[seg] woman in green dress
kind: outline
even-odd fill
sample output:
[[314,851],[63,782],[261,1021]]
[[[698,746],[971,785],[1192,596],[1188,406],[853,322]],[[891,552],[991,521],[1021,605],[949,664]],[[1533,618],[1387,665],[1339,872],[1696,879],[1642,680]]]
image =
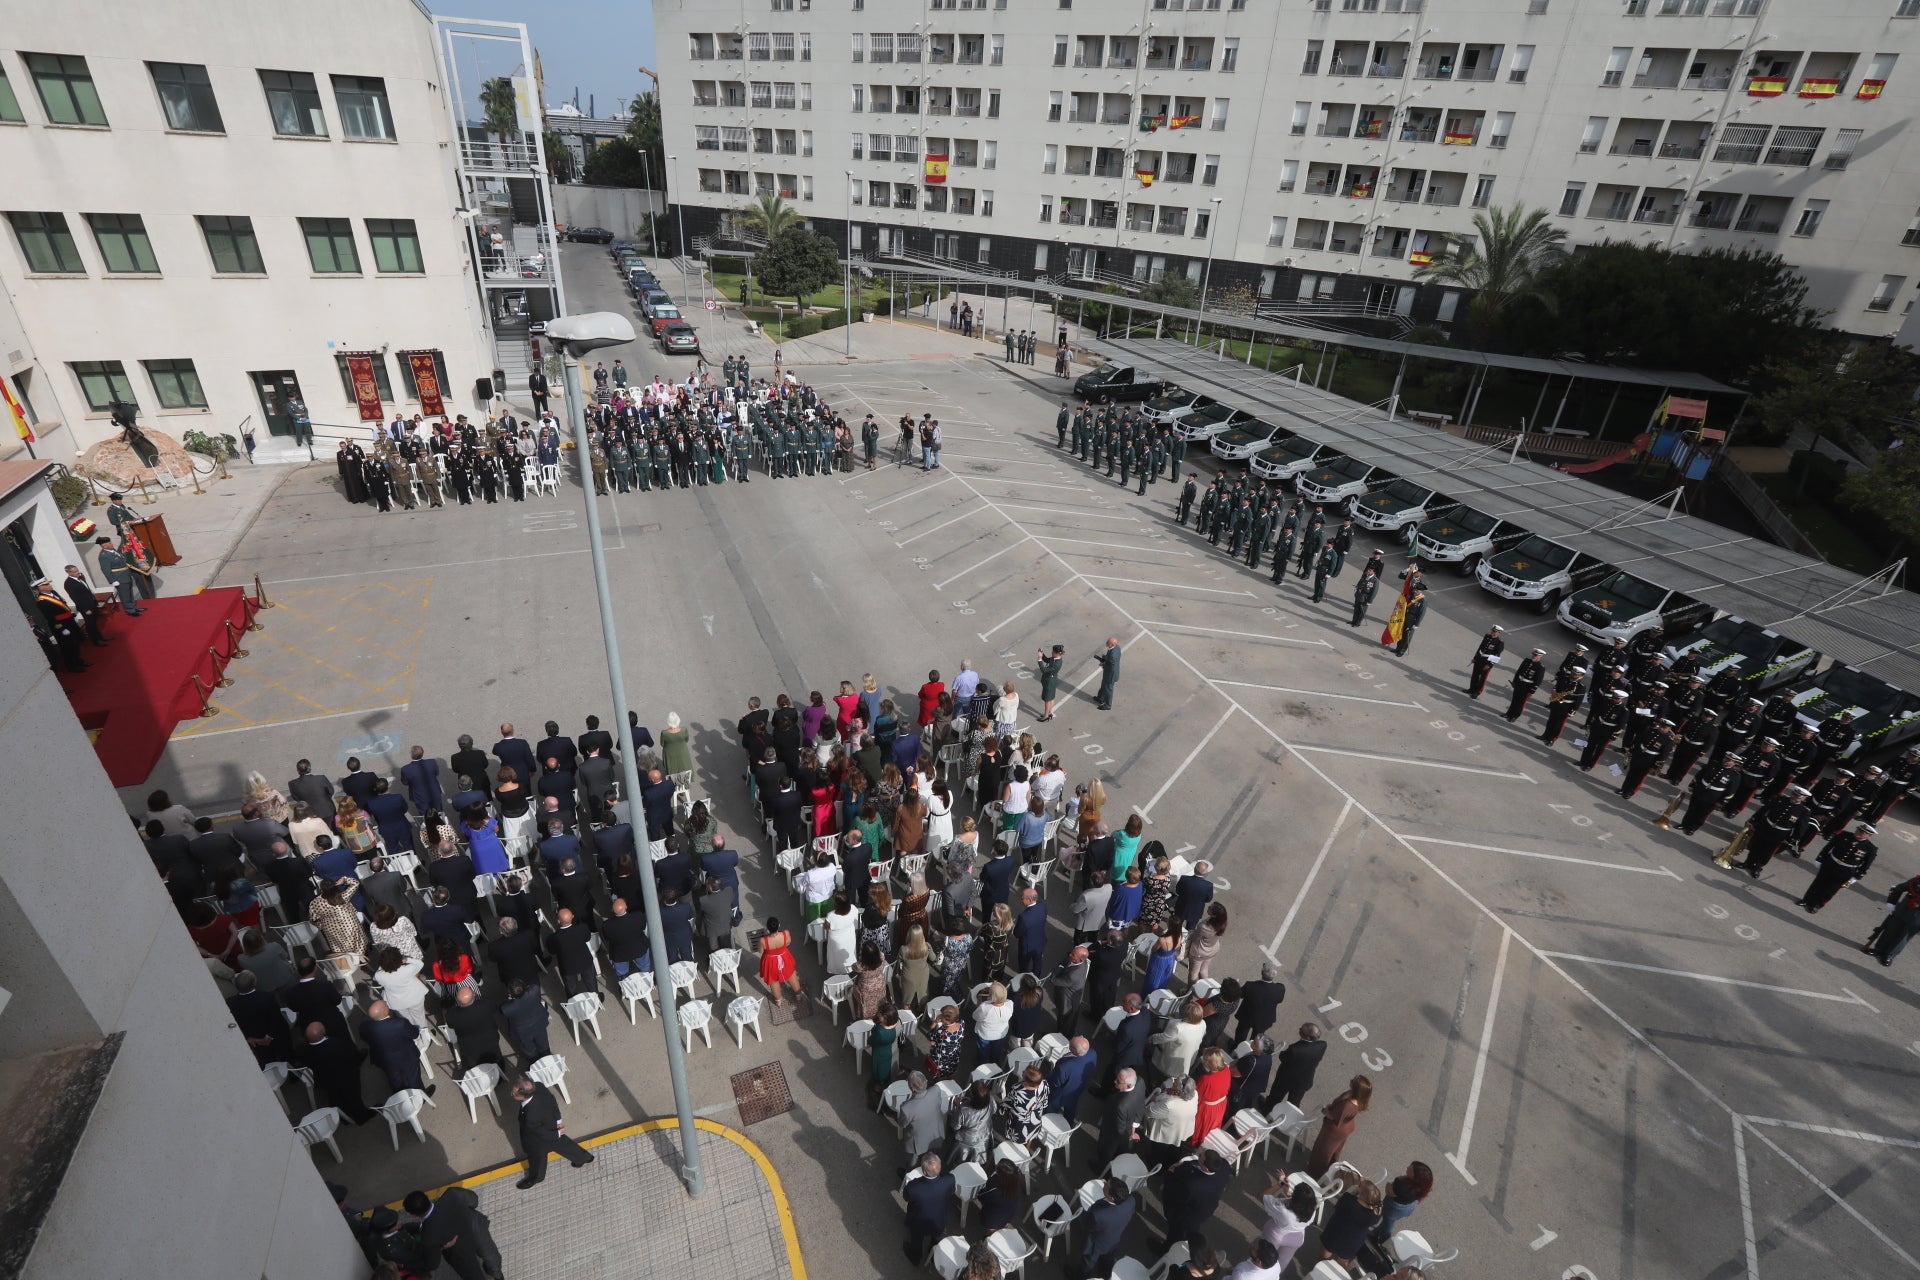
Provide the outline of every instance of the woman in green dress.
[[715,485],[724,484],[726,477],[726,449],[724,439],[716,432],[710,432],[709,437],[710,462],[709,467],[711,483]]
[[667,719],[667,728],[659,735],[665,771],[670,775],[691,775],[694,769],[690,749],[690,737],[677,712],[670,712]]
[[1040,696],[1043,702],[1043,713],[1039,718],[1039,722],[1050,721],[1053,717],[1058,684],[1064,660],[1064,645],[1055,644],[1050,655],[1044,650],[1039,650],[1037,665],[1040,681]]
[[894,1005],[889,1002],[881,1005],[869,1036],[870,1070],[868,1089],[870,1100],[876,1100],[893,1078],[895,1061],[895,1048],[899,1034],[899,1017]]

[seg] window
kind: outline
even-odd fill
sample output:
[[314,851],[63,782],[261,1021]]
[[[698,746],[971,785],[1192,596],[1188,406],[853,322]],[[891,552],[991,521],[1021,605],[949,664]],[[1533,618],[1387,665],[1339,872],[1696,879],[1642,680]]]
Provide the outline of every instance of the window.
[[331,77],[344,137],[351,139],[395,140],[395,134],[384,80],[380,78],[335,75]]
[[990,53],[989,57],[990,65],[998,66],[1004,63],[1004,35],[994,33],[990,38]]
[[864,62],[865,35],[861,33],[851,33],[851,61],[858,63]]
[[1054,55],[1053,66],[1058,67],[1063,67],[1067,65],[1068,49],[1070,37],[1066,35],[1056,35],[1054,45]]
[[7,215],[30,272],[45,274],[82,274],[85,268],[63,214],[56,212],[14,212]]
[[811,33],[799,33],[799,61],[811,61],[812,39]]
[[1271,216],[1268,243],[1269,247],[1280,247],[1285,245],[1288,219],[1280,216]]
[[1299,162],[1295,159],[1282,161],[1280,181],[1276,189],[1280,192],[1289,192],[1294,191],[1298,180]]
[[1216,97],[1213,101],[1213,112],[1211,124],[1211,128],[1215,130],[1221,130],[1225,128],[1228,119],[1229,99]]
[[852,84],[851,89],[851,110],[857,112],[864,111],[865,91],[865,86],[860,84]]
[[410,219],[367,219],[366,225],[377,272],[393,274],[420,274],[424,272],[420,246],[414,221]]
[[799,104],[801,110],[812,110],[812,87],[811,82],[802,82],[799,86]]
[[1053,196],[1042,196],[1039,217],[1039,222],[1048,223],[1053,221],[1054,201]]
[[343,392],[350,403],[356,398],[347,364],[349,354],[366,356],[372,365],[380,398],[383,402],[398,403],[391,387],[385,355],[377,351],[335,354],[336,363],[341,379]]
[[1920,0],[1899,0],[1894,17],[1899,18],[1911,18],[1920,17]]
[[1488,139],[1488,147],[1495,149],[1505,149],[1511,133],[1516,113],[1509,111],[1496,112],[1493,129]]
[[322,138],[328,136],[325,118],[315,79],[310,73],[262,69],[259,73],[276,133],[281,136]]
[[1046,271],[1048,264],[1048,244],[1043,243],[1035,245],[1034,268],[1035,272]]
[[997,140],[986,140],[980,146],[981,168],[989,170],[997,168]]
[[94,362],[74,362],[70,365],[79,382],[90,412],[97,414],[109,413],[116,402],[132,405],[137,403],[121,361],[98,361]]
[[1442,294],[1436,312],[1436,319],[1441,323],[1449,323],[1454,320],[1458,310],[1461,293],[1456,290],[1444,290]]
[[1224,38],[1220,66],[1220,71],[1229,73],[1236,70],[1240,41],[1237,37]]
[[852,160],[860,160],[864,158],[864,133],[852,133],[851,156]]
[[1584,189],[1585,183],[1567,183],[1559,209],[1559,214],[1563,216],[1576,216]]
[[1618,87],[1622,82],[1627,63],[1632,53],[1631,47],[1613,47],[1610,51],[1603,76],[1602,87]]
[[360,274],[360,266],[349,220],[341,218],[300,218],[299,222],[306,241],[313,272],[321,274]]
[[1603,137],[1608,118],[1604,116],[1594,116],[1587,119],[1579,149],[1581,154],[1592,154],[1597,152]]
[[1910,222],[1908,227],[1901,240],[1902,246],[1909,246],[1920,245],[1920,211],[1917,211],[1915,216]]
[[1220,157],[1216,155],[1206,155],[1202,171],[1202,184],[1210,186],[1217,184]]
[[977,264],[988,264],[991,256],[991,240],[986,237],[980,237],[977,242],[976,259]]
[[987,117],[996,119],[1000,117],[1001,95],[999,90],[993,89],[988,91],[988,100]]
[[1472,208],[1489,208],[1495,184],[1495,177],[1486,175],[1477,177],[1475,190],[1472,201]]
[[982,190],[980,197],[980,216],[989,217],[993,216],[994,194],[993,190]]
[[771,34],[766,32],[748,32],[748,56],[751,60],[762,61],[771,59]]
[[1809,237],[1814,236],[1828,206],[1829,201],[1822,199],[1809,199],[1802,210],[1793,232],[1794,236]]
[[142,362],[162,409],[204,409],[208,407],[204,393],[192,360],[150,360]]
[[1848,165],[1864,132],[1860,129],[1844,129],[1839,131],[1825,161],[1825,168],[1831,170],[1844,170]]
[[1825,129],[1782,126],[1775,133],[1765,156],[1765,163],[1786,166],[1810,166]]
[[106,127],[108,122],[84,57],[69,55],[25,53],[22,56],[50,122],[56,124]]
[[398,351],[401,376],[405,399],[418,401],[419,395],[410,357],[419,354],[428,354],[432,356],[437,380],[443,396],[450,388],[450,380],[442,352],[436,350]]
[[1898,275],[1883,275],[1872,298],[1867,305],[1867,309],[1874,311],[1889,311],[1906,278]]
[[201,216],[197,218],[214,264],[215,273],[222,275],[264,275],[264,265],[255,233],[249,217]]
[[1301,74],[1306,75],[1312,75],[1319,73],[1325,42],[1317,40],[1309,40],[1306,45]]
[[0,66],[0,122],[23,123],[24,119],[17,97],[6,75],[4,66]]
[[1510,65],[1509,80],[1515,83],[1522,83],[1526,80],[1535,49],[1534,45],[1520,45],[1515,48],[1514,56]]
[[178,131],[224,133],[224,127],[205,67],[200,65],[155,62],[148,64],[169,128]]
[[1713,158],[1715,163],[1759,163],[1762,147],[1769,133],[1770,125],[1727,125],[1722,132],[1720,144],[1716,149]]
[[87,214],[87,218],[108,273],[121,274],[157,274],[159,269],[141,216],[136,214]]
[[1064,106],[1064,92],[1056,90],[1049,93],[1049,99],[1048,118],[1049,122],[1059,122],[1062,118]]

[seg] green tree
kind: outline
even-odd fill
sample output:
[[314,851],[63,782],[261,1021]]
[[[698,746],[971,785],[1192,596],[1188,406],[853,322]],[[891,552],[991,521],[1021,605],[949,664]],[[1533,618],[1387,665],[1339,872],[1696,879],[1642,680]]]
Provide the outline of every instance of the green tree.
[[1871,510],[1903,544],[1899,547],[1884,549],[1890,560],[1897,554],[1909,554],[1920,541],[1920,428],[1905,422],[1891,432],[1891,437],[1873,465],[1850,472],[1841,490],[1842,499],[1853,506]]
[[479,91],[486,130],[502,141],[517,140],[520,134],[515,90],[510,77],[493,77],[483,82]]
[[590,185],[635,188],[642,188],[647,184],[641,149],[628,139],[614,138],[593,149],[586,158],[582,175],[584,182]]
[[1496,208],[1474,215],[1477,242],[1455,241],[1430,263],[1417,269],[1416,278],[1457,286],[1473,291],[1467,318],[1468,333],[1476,346],[1483,346],[1492,335],[1501,312],[1518,299],[1532,299],[1551,307],[1553,302],[1541,285],[1543,275],[1565,257],[1565,232],[1551,225],[1545,209],[1526,210],[1517,203],[1504,209]]
[[1173,307],[1192,308],[1198,304],[1199,287],[1184,274],[1166,273],[1142,290],[1140,297],[1145,301]]
[[1920,357],[1883,339],[1855,344],[1841,334],[1828,334],[1804,345],[1796,356],[1767,365],[1761,375],[1769,389],[1754,398],[1751,410],[1764,437],[1782,441],[1797,432],[1812,432],[1814,445],[1824,436],[1861,453],[1884,448],[1903,438],[1895,424],[1913,409],[1913,389],[1920,384]]
[[630,107],[627,139],[647,155],[654,187],[664,191],[668,185],[669,171],[664,150],[663,131],[660,103],[656,93],[648,92],[635,97]]
[[804,308],[808,297],[839,277],[842,269],[838,252],[831,239],[795,224],[784,229],[771,239],[768,247],[758,255],[761,288],[768,294],[774,296],[792,296]]
[[574,177],[574,157],[563,136],[551,128],[542,131],[542,140],[549,176],[553,181],[563,183],[571,182]]
[[801,223],[801,215],[786,204],[783,198],[777,195],[762,195],[737,213],[737,221],[746,228],[765,236],[769,242],[782,232]]

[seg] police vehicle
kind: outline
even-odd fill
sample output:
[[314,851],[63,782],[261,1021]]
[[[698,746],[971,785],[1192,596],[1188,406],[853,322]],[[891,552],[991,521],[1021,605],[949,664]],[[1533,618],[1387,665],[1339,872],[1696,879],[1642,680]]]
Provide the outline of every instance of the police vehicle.
[[1163,380],[1133,366],[1124,364],[1109,364],[1082,375],[1075,383],[1075,393],[1084,400],[1095,401],[1102,399],[1118,402],[1123,401],[1147,400],[1162,392],[1166,385]]
[[1797,685],[1791,693],[1801,722],[1817,727],[1851,709],[1861,739],[1842,758],[1861,760],[1878,757],[1920,736],[1920,698],[1848,665],[1837,663]]
[[1666,637],[1686,636],[1712,619],[1713,606],[1622,571],[1561,601],[1556,616],[1564,626],[1609,648],[1615,639],[1629,640],[1642,632],[1659,626]]
[[1819,652],[1741,617],[1730,615],[1717,619],[1692,636],[1664,647],[1663,652],[1671,663],[1684,655],[1692,655],[1703,679],[1709,682],[1728,667],[1739,666],[1748,694],[1757,696],[1809,674],[1821,658]]
[[1420,523],[1454,510],[1459,504],[1438,491],[1405,478],[1395,478],[1386,485],[1352,501],[1349,509],[1357,523],[1371,531],[1397,533],[1410,545]]
[[1289,432],[1262,421],[1256,419],[1243,421],[1228,430],[1213,436],[1209,443],[1209,449],[1217,457],[1233,460],[1244,460],[1275,442],[1293,436]]
[[1426,521],[1417,527],[1412,555],[1421,560],[1455,564],[1462,575],[1471,575],[1483,556],[1500,551],[1525,539],[1529,532],[1499,518],[1466,506],[1459,506],[1449,513]]
[[1345,511],[1349,500],[1395,479],[1391,472],[1342,454],[1328,453],[1320,456],[1308,467],[1295,475],[1295,488],[1301,496],[1324,507],[1338,507]]
[[1294,477],[1314,464],[1315,460],[1332,456],[1332,451],[1327,447],[1298,434],[1284,432],[1277,435],[1261,449],[1250,456],[1249,467],[1253,474],[1268,479],[1284,480]]
[[1564,597],[1597,582],[1615,571],[1612,565],[1537,535],[1530,535],[1517,545],[1481,560],[1475,572],[1480,587],[1506,600],[1532,602],[1537,614],[1553,614]]
[[1205,440],[1237,426],[1252,422],[1251,414],[1216,402],[1182,418],[1173,425],[1173,432],[1179,439],[1190,441]]

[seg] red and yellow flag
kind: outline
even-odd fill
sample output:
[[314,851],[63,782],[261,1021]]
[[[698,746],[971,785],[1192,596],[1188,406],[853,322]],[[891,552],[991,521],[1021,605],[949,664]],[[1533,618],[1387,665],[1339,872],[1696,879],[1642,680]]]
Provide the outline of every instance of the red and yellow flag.
[[1430,265],[1433,260],[1432,252],[1425,250],[1416,250],[1409,254],[1409,263],[1419,266]]
[[1805,78],[1799,83],[1798,96],[1802,98],[1821,99],[1836,97],[1841,87],[1841,80],[1834,78]]
[[16,397],[12,388],[4,377],[0,377],[0,398],[4,399],[18,438],[27,443],[33,443],[36,439],[24,408]]
[[1136,168],[1136,178],[1143,187],[1150,187],[1156,179],[1157,175],[1153,169]]
[[949,155],[928,153],[925,158],[924,169],[924,181],[931,185],[944,184],[947,179]]
[[1403,582],[1402,587],[1381,637],[1381,645],[1390,647],[1398,644],[1404,633],[1405,619],[1410,599],[1414,589],[1415,577],[1410,572]]
[[1443,145],[1474,145],[1478,135],[1469,131],[1449,131],[1443,135]]
[[1877,99],[1882,93],[1887,82],[1883,79],[1864,79],[1859,85],[1855,95],[1857,99]]
[[1748,96],[1765,97],[1781,96],[1787,88],[1787,80],[1783,77],[1754,76],[1749,79],[1746,91]]
[[1179,129],[1197,127],[1201,121],[1201,117],[1197,115],[1173,116],[1169,124],[1171,129]]

